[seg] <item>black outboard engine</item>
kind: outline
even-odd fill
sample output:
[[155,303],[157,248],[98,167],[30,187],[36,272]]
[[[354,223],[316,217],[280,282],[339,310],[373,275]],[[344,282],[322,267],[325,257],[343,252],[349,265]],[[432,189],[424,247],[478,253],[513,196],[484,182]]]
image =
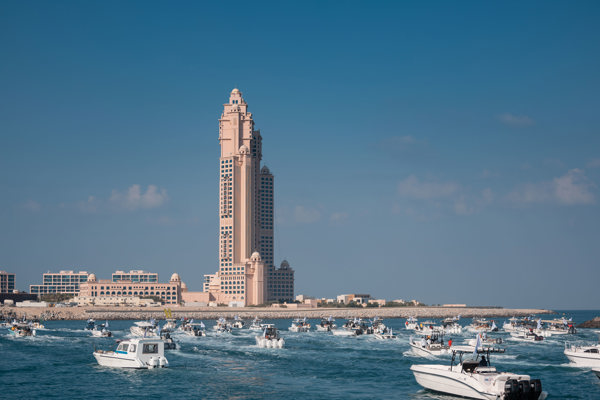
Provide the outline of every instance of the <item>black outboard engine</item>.
[[505,382],[504,397],[505,400],[518,400],[519,398],[519,390],[518,381],[514,379],[510,379]]
[[538,399],[542,392],[542,385],[541,380],[537,379],[532,379],[530,382],[531,391],[530,392],[529,399],[532,400],[538,400]]
[[530,382],[529,380],[522,380],[518,382],[519,396],[519,400],[529,400],[530,398],[531,389]]

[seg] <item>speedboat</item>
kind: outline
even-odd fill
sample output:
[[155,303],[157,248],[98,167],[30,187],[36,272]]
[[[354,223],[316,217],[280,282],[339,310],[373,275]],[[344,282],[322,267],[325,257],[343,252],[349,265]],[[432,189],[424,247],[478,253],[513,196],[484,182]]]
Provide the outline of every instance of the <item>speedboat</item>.
[[447,318],[442,321],[442,328],[445,334],[461,334],[463,329],[463,328],[458,322],[460,319],[460,314],[459,316],[450,318]]
[[483,345],[488,345],[502,344],[503,342],[502,338],[499,338],[489,337],[485,332],[481,334],[477,334],[481,337],[478,338],[468,339],[465,341],[469,346],[473,346],[473,347],[477,345],[477,340],[479,340],[480,344]]
[[559,319],[540,321],[548,325],[546,329],[549,332],[554,335],[574,334],[578,333],[573,323],[571,318],[568,320],[564,318]]
[[36,329],[33,329],[29,324],[25,323],[14,323],[10,329],[9,330],[9,334],[14,335],[12,336],[19,337],[36,336]]
[[32,320],[29,324],[32,329],[39,330],[45,330],[45,326],[43,325],[41,321],[36,319],[37,320]]
[[337,328],[337,325],[333,322],[335,321],[331,316],[327,319],[323,318],[322,319],[320,323],[316,325],[316,330],[322,332],[329,332]]
[[466,328],[470,332],[476,333],[489,332],[494,332],[499,331],[494,321],[489,321],[483,317],[479,319],[473,319],[472,323]]
[[168,362],[164,355],[164,342],[157,338],[152,339],[146,338],[135,338],[124,341],[121,341],[115,351],[110,351],[96,350],[93,354],[99,365],[111,367],[143,369],[163,368],[168,366]]
[[[547,397],[547,393],[542,390],[542,385],[540,379],[531,379],[529,375],[525,375],[506,372],[498,372],[489,362],[490,352],[502,352],[501,350],[479,349],[473,351],[468,349],[462,350],[457,348],[453,350],[450,365],[435,364],[425,365],[412,365],[410,369],[413,373],[418,384],[427,389],[441,393],[474,399],[491,400],[533,399],[542,400]],[[475,359],[463,360],[463,354],[475,353]],[[460,360],[456,363],[457,354]]]
[[517,340],[526,341],[539,342],[544,340],[544,337],[535,333],[532,328],[531,329],[527,331],[523,330],[514,331],[510,332],[510,334],[512,338]]
[[107,320],[105,324],[95,325],[93,329],[90,331],[93,337],[112,337],[112,332],[108,329],[109,325]]
[[173,331],[177,329],[177,320],[173,318],[167,318],[165,323],[162,328],[164,330],[168,330]]
[[378,317],[375,317],[371,322],[371,326],[367,328],[366,332],[364,333],[371,334],[378,334],[382,335],[388,333],[388,329],[384,323],[383,324],[383,320]]
[[232,329],[231,324],[227,322],[227,320],[222,317],[217,320],[217,324],[213,326],[213,329],[218,333],[231,333]]
[[382,333],[376,332],[372,335],[377,339],[382,340],[392,339],[396,339],[398,337],[397,336],[393,334],[393,332],[391,328],[388,330],[386,327],[386,331]]
[[409,344],[412,350],[416,355],[428,357],[433,356],[438,356],[452,353],[451,345],[445,344],[443,340],[443,335],[435,334],[426,336],[422,336],[421,339],[416,339],[411,336],[409,339]]
[[311,325],[306,320],[306,318],[302,319],[298,318],[292,322],[291,327],[287,329],[292,332],[306,332],[310,331]]
[[255,336],[256,342],[258,347],[265,348],[283,348],[285,342],[283,338],[281,338],[277,330],[273,324],[262,324],[264,330],[262,336]]
[[262,330],[261,325],[262,320],[257,317],[255,317],[249,327],[250,330],[258,331]]
[[85,328],[87,330],[93,330],[95,325],[95,320],[93,318],[89,318],[87,321],[87,324]]
[[418,327],[418,323],[417,319],[411,316],[412,317],[407,318],[406,322],[405,323],[405,328],[408,330],[414,330]]
[[167,350],[176,350],[178,347],[177,343],[172,339],[171,335],[171,331],[167,330],[161,330],[160,333],[160,337],[162,340],[164,344],[164,349]]
[[158,331],[156,323],[153,319],[152,321],[139,321],[134,323],[135,325],[130,328],[131,334],[135,336],[146,337],[158,337]]
[[600,368],[600,343],[592,345],[578,345],[566,343],[564,353],[570,361],[572,363],[577,366],[582,367],[593,367]]
[[232,325],[233,328],[242,329],[244,326],[244,321],[241,319],[237,315],[234,317],[234,321]]
[[202,336],[206,336],[205,326],[203,322],[198,323],[188,322],[189,323],[182,324],[181,329],[184,333],[190,336],[200,337]]

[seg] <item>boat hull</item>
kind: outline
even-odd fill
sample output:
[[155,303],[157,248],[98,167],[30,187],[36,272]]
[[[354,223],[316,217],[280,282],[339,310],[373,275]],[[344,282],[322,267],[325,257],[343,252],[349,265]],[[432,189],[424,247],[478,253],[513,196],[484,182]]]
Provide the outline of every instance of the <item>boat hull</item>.
[[600,368],[600,354],[596,353],[585,353],[581,351],[574,351],[565,349],[564,353],[571,362],[577,366],[584,367],[591,367]]
[[411,368],[418,384],[427,389],[438,392],[475,399],[490,400],[497,400],[502,398],[499,395],[490,393],[481,392],[457,378],[430,371],[419,365],[413,365]]
[[113,354],[106,354],[95,352],[93,354],[97,361],[99,365],[109,367],[119,368],[142,369],[146,369],[149,367],[144,364],[139,360],[132,357],[131,358],[121,357],[117,356]]
[[413,352],[414,353],[420,356],[431,357],[439,356],[444,355],[450,354],[452,353],[450,349],[444,349],[446,348],[440,349],[432,350],[425,348],[423,348],[420,344],[416,344],[411,342],[409,343]]
[[283,348],[285,343],[285,342],[283,338],[275,339],[268,339],[263,337],[257,336],[256,338],[255,336],[256,342],[258,347],[263,348]]

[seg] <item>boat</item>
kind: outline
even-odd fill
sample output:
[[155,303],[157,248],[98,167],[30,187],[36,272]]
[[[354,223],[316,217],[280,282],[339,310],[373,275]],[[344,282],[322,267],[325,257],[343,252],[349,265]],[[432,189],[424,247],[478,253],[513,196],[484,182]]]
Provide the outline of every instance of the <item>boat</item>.
[[158,330],[155,320],[149,321],[139,321],[134,323],[134,325],[130,329],[131,334],[135,336],[144,337],[158,337]]
[[89,318],[87,321],[87,326],[86,324],[85,330],[93,330],[95,325],[95,320],[93,318]]
[[164,355],[164,342],[157,338],[135,338],[119,342],[116,351],[111,351],[95,350],[93,354],[99,365],[110,367],[142,369],[163,368],[168,366],[168,361]]
[[206,336],[205,326],[203,322],[197,323],[192,322],[188,322],[186,323],[181,325],[181,330],[186,334],[190,336],[199,337]]
[[261,325],[262,320],[257,317],[255,317],[249,327],[250,330],[259,331],[261,331],[262,330]]
[[494,320],[490,321],[484,318],[477,319],[473,319],[472,323],[466,328],[470,332],[476,333],[487,332],[497,332],[498,330]]
[[164,349],[167,350],[176,350],[178,347],[177,343],[172,339],[171,335],[171,331],[167,330],[161,330],[159,334],[164,344]]
[[393,334],[393,330],[390,328],[388,331],[386,328],[386,331],[382,333],[376,332],[373,334],[374,338],[378,339],[379,340],[396,339],[398,337],[397,336]]
[[275,325],[271,324],[263,324],[264,330],[262,336],[255,336],[257,346],[263,348],[283,348],[285,343],[284,339],[280,337]]
[[596,375],[599,379],[600,377],[600,368],[592,368],[592,370]]
[[511,337],[514,339],[518,340],[536,342],[540,342],[544,340],[544,337],[535,333],[532,328],[531,329],[527,331],[523,330],[514,331],[510,332]]
[[573,323],[571,318],[568,320],[564,317],[560,319],[548,320],[544,320],[540,322],[548,325],[546,329],[549,332],[553,335],[576,334],[577,331]]
[[322,332],[329,332],[337,328],[337,326],[334,322],[336,321],[330,316],[328,319],[322,318],[320,323],[316,325],[316,330]]
[[383,324],[383,320],[378,317],[376,317],[371,321],[371,325],[367,328],[365,333],[368,334],[378,334],[382,335],[388,333],[388,329],[384,323]]
[[409,344],[414,354],[427,357],[444,355],[452,353],[450,340],[448,344],[444,343],[443,334],[437,334],[435,333],[431,335],[423,336],[419,339],[413,338],[412,335],[409,339]]
[[[412,365],[410,369],[413,373],[418,384],[426,389],[441,393],[474,399],[491,400],[507,400],[534,399],[541,400],[546,399],[548,394],[542,390],[542,385],[540,379],[531,379],[530,375],[517,374],[509,372],[500,372],[490,365],[490,353],[503,353],[501,349],[478,349],[474,350],[457,348],[452,350],[452,358],[449,366],[440,364],[418,365]],[[474,359],[463,360],[463,354],[474,353]],[[459,356],[458,363],[455,356]]]
[[600,368],[600,343],[589,345],[582,345],[567,343],[565,343],[564,353],[573,365],[580,367],[591,367]]
[[232,329],[231,324],[227,322],[226,318],[220,317],[217,321],[217,322],[213,327],[214,330],[218,333],[231,333]]
[[477,340],[479,340],[481,345],[485,345],[492,346],[496,344],[502,344],[503,342],[502,338],[489,337],[486,332],[482,332],[484,333],[478,334],[479,337],[468,339],[465,341],[469,346],[473,346],[473,347],[477,345]]
[[28,323],[13,323],[12,327],[10,328],[9,329],[9,334],[16,337],[23,337],[36,336],[36,329],[32,328]]
[[162,329],[173,331],[178,328],[177,327],[177,319],[172,317],[172,313],[171,309],[166,309],[164,310],[165,318],[165,324],[164,324]]
[[233,328],[241,329],[243,328],[245,324],[243,320],[239,318],[240,317],[236,315],[234,318],[234,321],[232,325]]
[[461,318],[459,314],[457,317],[453,317],[444,319],[442,322],[442,330],[443,330],[445,334],[461,334],[463,330],[463,328],[458,322]]
[[32,329],[39,330],[45,330],[45,327],[40,320],[35,319],[35,320],[30,321],[29,324]]
[[112,337],[112,332],[108,329],[109,325],[107,320],[105,324],[95,325],[93,329],[90,331],[93,337]]
[[290,327],[290,328],[287,329],[292,332],[306,332],[310,331],[311,325],[307,322],[306,317],[302,319],[298,318],[293,321]]
[[405,328],[408,330],[414,330],[418,327],[418,323],[417,319],[411,316],[406,320],[405,324]]

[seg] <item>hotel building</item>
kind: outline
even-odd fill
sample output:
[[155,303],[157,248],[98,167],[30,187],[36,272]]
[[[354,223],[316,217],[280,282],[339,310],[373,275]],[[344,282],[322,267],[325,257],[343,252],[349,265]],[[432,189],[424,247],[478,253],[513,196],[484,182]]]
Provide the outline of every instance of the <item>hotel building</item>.
[[137,282],[141,282],[158,283],[158,273],[154,273],[148,272],[141,270],[131,270],[128,272],[117,270],[112,275],[112,282],[126,281]]
[[30,285],[30,293],[38,295],[53,294],[71,294],[75,295],[79,293],[80,284],[86,282],[89,276],[88,272],[84,271],[75,272],[71,270],[65,270],[58,273],[52,273],[48,272],[43,274],[43,281],[41,285]]
[[208,301],[245,306],[262,304],[268,301],[293,300],[294,284],[294,271],[284,259],[279,268],[275,268],[273,251],[274,237],[273,225],[274,211],[274,177],[266,166],[261,167],[262,151],[262,138],[259,130],[255,129],[252,113],[248,112],[248,106],[238,89],[233,89],[219,121],[219,140],[221,149],[219,177],[219,269],[215,274],[205,275],[204,292],[209,293]]
[[15,288],[15,274],[13,273],[9,273],[5,271],[0,271],[0,293],[13,293],[13,292]]

